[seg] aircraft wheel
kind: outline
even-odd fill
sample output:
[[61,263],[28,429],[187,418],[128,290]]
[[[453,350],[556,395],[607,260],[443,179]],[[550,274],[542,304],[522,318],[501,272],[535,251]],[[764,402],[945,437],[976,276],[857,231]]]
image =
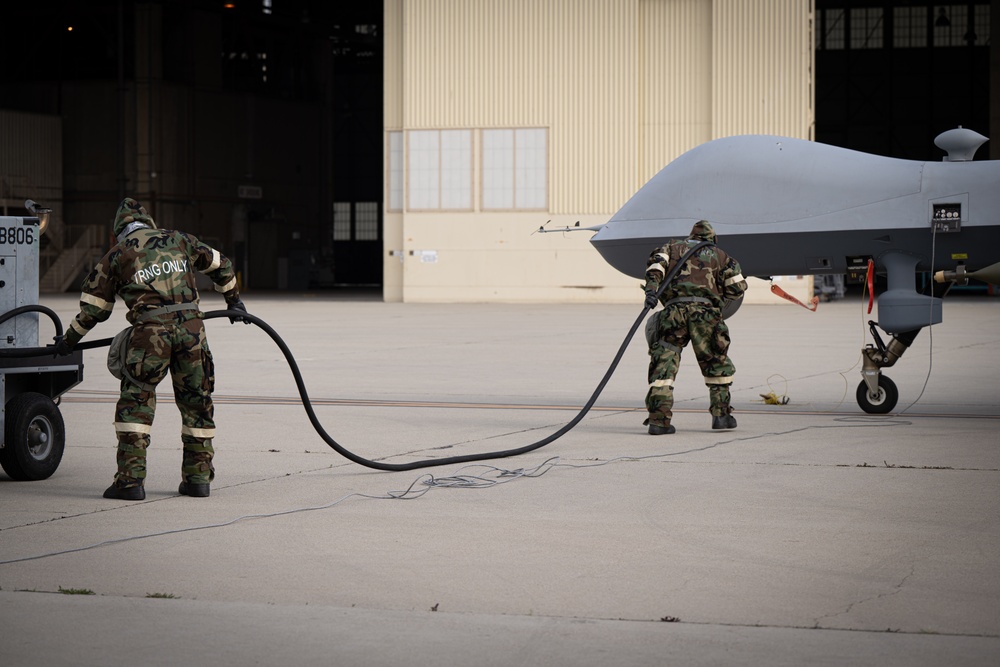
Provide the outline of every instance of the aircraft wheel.
[[54,402],[48,396],[33,392],[24,392],[9,400],[6,405],[4,446],[0,451],[0,465],[11,479],[22,481],[46,479],[54,473],[61,461],[65,444],[65,427],[60,413]]
[[869,392],[867,384],[863,379],[857,388],[856,397],[859,406],[866,412],[872,414],[886,414],[893,410],[898,400],[898,390],[893,381],[880,373],[878,381],[878,393],[873,395]]

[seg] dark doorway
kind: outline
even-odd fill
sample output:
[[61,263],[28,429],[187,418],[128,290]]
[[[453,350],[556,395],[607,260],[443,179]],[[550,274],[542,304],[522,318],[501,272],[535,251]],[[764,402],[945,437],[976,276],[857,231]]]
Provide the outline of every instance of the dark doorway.
[[[817,0],[815,20],[816,40],[816,141],[891,157],[920,160],[939,160],[943,154],[932,142],[940,132],[962,126],[988,136],[990,131],[990,92],[996,78],[990,71],[991,31],[991,3],[981,2],[943,5],[920,0],[899,3],[858,0]],[[988,158],[985,149],[977,158]]]
[[244,287],[249,290],[274,290],[279,288],[279,259],[275,251],[278,246],[281,223],[276,220],[259,220],[248,223],[248,256],[246,273],[243,277]]
[[[63,119],[63,198],[58,207],[68,227],[92,220],[95,203],[117,202],[125,194],[160,204],[158,213],[176,227],[231,246],[246,286],[255,289],[302,289],[352,285],[381,286],[382,276],[381,211],[383,196],[383,3],[305,0],[241,3],[211,3],[198,0],[56,0],[49,2],[4,4],[4,25],[31,27],[5,34],[5,66],[0,71],[0,108],[59,116]],[[241,235],[224,211],[246,203],[242,190],[261,192],[269,204]],[[367,216],[351,222],[351,234],[334,238],[334,203],[350,202],[353,216],[360,205],[376,207],[374,231]]]

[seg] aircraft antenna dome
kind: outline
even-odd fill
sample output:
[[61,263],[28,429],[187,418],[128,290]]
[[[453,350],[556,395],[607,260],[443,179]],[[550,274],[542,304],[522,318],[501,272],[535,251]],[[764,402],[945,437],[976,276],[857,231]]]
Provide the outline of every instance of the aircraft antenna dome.
[[940,134],[935,138],[934,142],[937,147],[947,152],[944,161],[971,161],[979,147],[989,139],[975,131],[960,127],[946,131]]

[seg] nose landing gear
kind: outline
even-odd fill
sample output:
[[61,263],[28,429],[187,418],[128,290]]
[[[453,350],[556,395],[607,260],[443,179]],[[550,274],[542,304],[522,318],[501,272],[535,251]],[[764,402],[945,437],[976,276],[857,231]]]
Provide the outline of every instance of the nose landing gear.
[[883,342],[876,328],[879,323],[869,320],[869,327],[875,343],[867,345],[863,350],[862,382],[857,386],[856,397],[859,407],[868,414],[886,414],[894,409],[898,401],[898,389],[893,381],[881,373],[881,369],[892,366],[912,343],[920,329],[894,334],[888,346]]

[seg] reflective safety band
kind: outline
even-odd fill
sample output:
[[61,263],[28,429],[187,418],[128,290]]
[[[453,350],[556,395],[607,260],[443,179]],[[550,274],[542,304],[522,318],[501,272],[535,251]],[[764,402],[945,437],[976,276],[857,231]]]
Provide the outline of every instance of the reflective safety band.
[[706,385],[710,386],[715,385],[728,385],[732,384],[733,380],[733,376],[726,376],[714,377],[704,376],[704,380]]
[[97,307],[103,310],[111,311],[113,308],[113,303],[91,294],[81,293],[80,298],[81,302]]
[[205,273],[210,272],[218,268],[221,264],[221,255],[218,250],[212,249],[212,262],[208,268],[204,271]]
[[655,387],[657,388],[668,387],[672,388],[674,381],[673,379],[664,379],[660,380],[655,380],[648,385],[652,388]]
[[88,333],[88,330],[81,326],[77,319],[75,318],[70,322],[70,327],[75,331],[82,337]]
[[182,426],[181,431],[182,435],[186,435],[201,439],[210,439],[214,438],[215,428],[197,428]]
[[738,274],[724,281],[724,285],[727,286],[746,280],[742,274]]
[[235,277],[224,285],[216,285],[215,290],[221,293],[225,293],[235,288],[237,284],[236,278]]
[[665,270],[662,264],[653,264],[647,267],[646,273],[649,273],[655,271],[665,275]]
[[137,433],[147,435],[151,432],[151,426],[146,424],[127,422],[114,422],[115,432],[124,433]]
[[659,263],[669,264],[670,260],[669,254],[661,253],[657,253],[653,256]]

